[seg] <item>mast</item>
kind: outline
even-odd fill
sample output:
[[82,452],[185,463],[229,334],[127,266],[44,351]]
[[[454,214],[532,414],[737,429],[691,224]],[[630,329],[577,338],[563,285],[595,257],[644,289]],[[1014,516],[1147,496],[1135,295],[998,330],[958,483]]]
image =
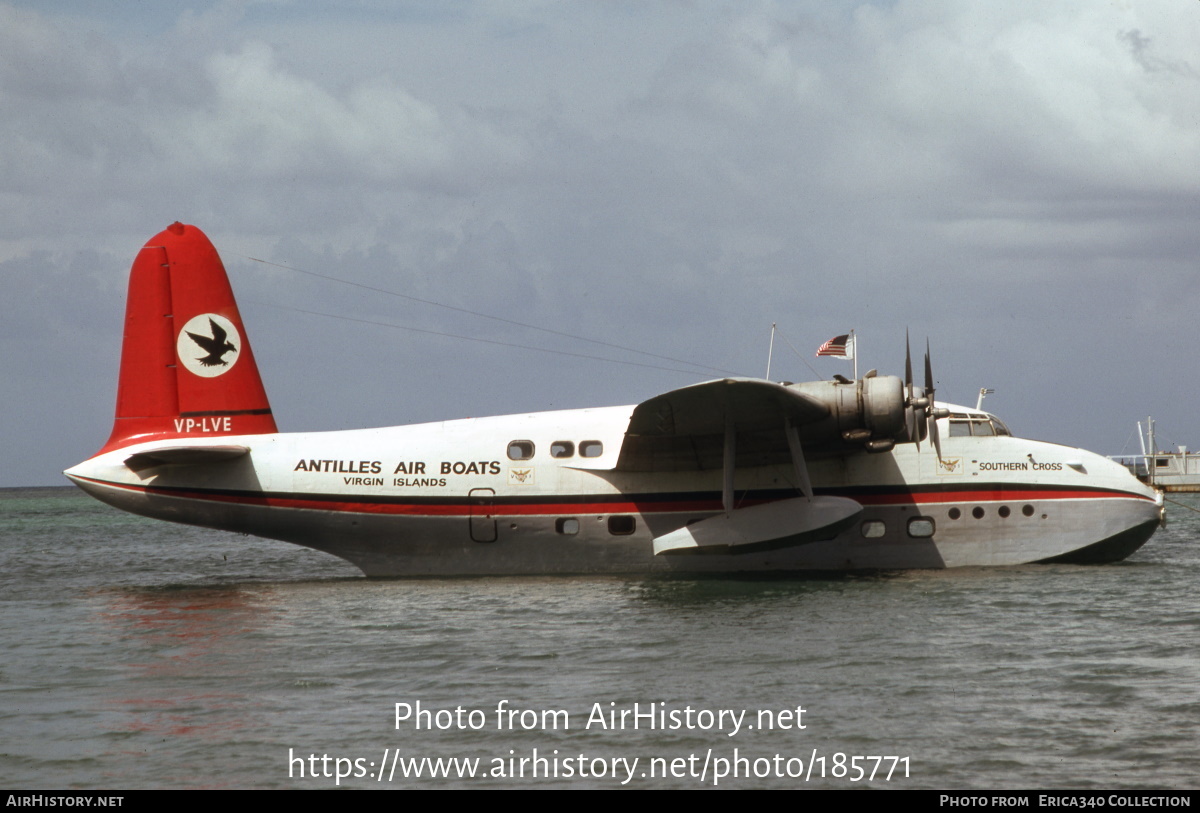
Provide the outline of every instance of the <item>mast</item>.
[[1150,455],[1147,459],[1147,472],[1149,484],[1153,486],[1155,479],[1156,461],[1153,456],[1156,454],[1154,432],[1154,422],[1152,418],[1148,416],[1147,421],[1147,434],[1149,451]]
[[849,344],[852,352],[853,368],[853,379],[858,381],[858,364],[857,341],[854,329],[851,329],[850,334],[850,340]]
[[773,347],[776,329],[776,323],[772,322],[768,358],[765,380],[770,380],[770,373],[772,361]]

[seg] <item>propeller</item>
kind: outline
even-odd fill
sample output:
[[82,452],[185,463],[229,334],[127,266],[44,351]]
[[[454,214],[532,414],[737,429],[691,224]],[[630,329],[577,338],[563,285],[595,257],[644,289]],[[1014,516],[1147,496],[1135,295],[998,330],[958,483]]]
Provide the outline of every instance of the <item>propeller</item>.
[[[906,405],[914,408],[915,403],[912,370],[911,353],[908,329],[906,327],[906,348],[905,371]],[[915,409],[906,409],[906,427],[909,438],[915,441],[919,451],[920,438]]]
[[928,402],[926,409],[926,414],[928,434],[934,446],[938,459],[942,459],[939,435],[937,425],[937,419],[947,410],[935,408],[934,389],[929,341],[927,337],[927,346],[924,359],[925,373],[925,396]]
[[939,459],[941,459],[940,440],[936,420],[949,414],[947,410],[936,408],[934,398],[935,391],[933,379],[930,346],[927,338],[924,360],[924,388],[920,396],[917,396],[913,381],[911,351],[908,329],[906,329],[905,385],[907,392],[907,415],[909,436],[916,444],[919,451],[921,436],[921,420],[925,422],[925,434],[932,442]]

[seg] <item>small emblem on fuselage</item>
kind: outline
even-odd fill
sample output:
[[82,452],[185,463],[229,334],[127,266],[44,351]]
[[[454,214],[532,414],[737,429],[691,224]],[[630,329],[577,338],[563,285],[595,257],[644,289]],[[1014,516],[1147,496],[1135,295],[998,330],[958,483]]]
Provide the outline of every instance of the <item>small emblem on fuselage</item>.
[[514,484],[527,485],[533,483],[533,470],[531,467],[519,468],[509,467],[509,483]]
[[946,475],[961,474],[961,470],[962,458],[938,458],[937,473],[940,475]]
[[233,368],[239,358],[242,341],[237,329],[230,320],[217,314],[207,313],[195,316],[186,323],[178,335],[176,347],[178,359],[186,369],[196,375],[207,378],[218,377]]

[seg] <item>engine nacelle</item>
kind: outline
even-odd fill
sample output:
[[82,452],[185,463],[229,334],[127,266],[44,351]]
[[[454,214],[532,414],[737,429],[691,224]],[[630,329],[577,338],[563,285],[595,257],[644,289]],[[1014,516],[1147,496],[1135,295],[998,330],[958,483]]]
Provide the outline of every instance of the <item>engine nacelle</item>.
[[[842,443],[861,446],[871,452],[889,451],[896,443],[924,440],[926,429],[923,407],[924,389],[914,386],[912,402],[908,398],[904,382],[897,376],[872,376],[854,381],[821,381],[792,384],[791,388],[825,404],[830,409],[830,418],[803,427],[801,434],[807,445],[829,446],[831,438],[840,438]],[[916,428],[918,437],[912,437],[911,428]]]

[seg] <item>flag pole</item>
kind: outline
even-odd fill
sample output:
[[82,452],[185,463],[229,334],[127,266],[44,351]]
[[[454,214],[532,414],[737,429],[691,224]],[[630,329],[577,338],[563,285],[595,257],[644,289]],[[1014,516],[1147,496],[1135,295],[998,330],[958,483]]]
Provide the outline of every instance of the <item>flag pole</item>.
[[858,362],[857,341],[854,329],[851,329],[850,334],[851,338],[850,341],[850,345],[852,349],[853,359],[854,380],[858,380]]
[[772,322],[768,358],[765,380],[770,380],[770,373],[773,351],[773,345],[776,329],[776,323]]

